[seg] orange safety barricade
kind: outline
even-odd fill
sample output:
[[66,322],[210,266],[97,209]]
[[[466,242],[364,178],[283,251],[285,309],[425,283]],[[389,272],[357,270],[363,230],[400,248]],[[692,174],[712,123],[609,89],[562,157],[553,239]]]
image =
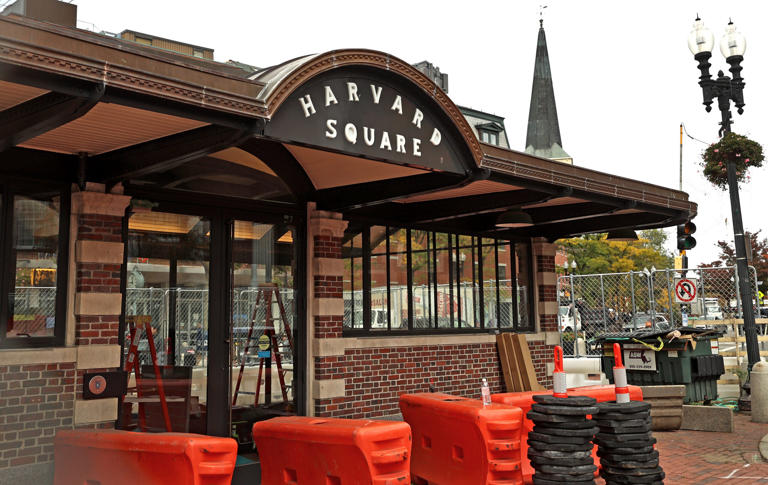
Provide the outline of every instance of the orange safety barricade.
[[202,485],[229,485],[232,479],[237,451],[237,443],[233,439],[181,433],[146,433],[112,430],[75,430],[58,432],[54,438],[55,468],[54,485],[90,484],[129,485],[154,485],[177,484]]
[[371,485],[399,485],[410,484],[411,430],[405,422],[322,418],[293,416],[276,418],[255,423],[252,428],[254,441],[261,461],[261,485],[344,485],[348,484]]
[[[526,484],[532,483],[532,477],[534,470],[527,456],[528,445],[527,440],[528,433],[533,429],[534,423],[526,417],[533,403],[533,394],[552,394],[552,390],[547,391],[533,391],[491,394],[492,402],[506,404],[518,407],[522,409],[524,422],[521,436],[522,464],[523,474]],[[615,401],[615,389],[613,385],[595,385],[568,389],[567,392],[568,396],[587,396],[595,398],[599,402]],[[642,389],[638,386],[629,385],[630,398],[634,401],[643,401]],[[596,444],[592,452],[595,463],[599,468],[600,463],[596,454],[597,450]]]
[[418,394],[405,394],[400,397],[400,408],[405,421],[410,424],[414,435],[413,455],[411,463],[413,484],[446,485],[522,484],[520,437],[523,416],[520,408],[495,404],[484,406],[481,401],[439,393],[422,393]]

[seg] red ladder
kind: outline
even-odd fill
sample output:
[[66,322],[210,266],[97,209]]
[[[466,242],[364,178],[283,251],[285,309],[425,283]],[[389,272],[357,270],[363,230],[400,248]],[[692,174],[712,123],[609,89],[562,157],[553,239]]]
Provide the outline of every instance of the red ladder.
[[[126,379],[129,379],[131,372],[135,372],[136,392],[139,402],[139,425],[142,431],[146,431],[146,427],[144,403],[142,400],[140,362],[139,358],[138,343],[141,335],[141,331],[138,327],[135,321],[129,321],[129,347],[128,354],[126,358]],[[151,326],[149,321],[145,321],[144,324],[150,351],[150,355],[154,371],[157,381],[157,387],[165,425],[167,431],[172,432],[171,425],[163,384],[162,377],[157,361],[157,355]]]

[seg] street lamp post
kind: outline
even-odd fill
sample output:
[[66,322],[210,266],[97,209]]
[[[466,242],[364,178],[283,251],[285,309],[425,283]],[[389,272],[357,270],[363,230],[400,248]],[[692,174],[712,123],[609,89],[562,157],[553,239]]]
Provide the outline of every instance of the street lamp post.
[[[746,41],[743,35],[737,31],[730,20],[720,44],[721,52],[730,66],[731,78],[719,71],[717,79],[713,81],[709,72],[711,52],[714,45],[714,37],[711,31],[704,26],[697,16],[688,40],[689,48],[693,54],[701,74],[699,82],[703,93],[703,103],[707,112],[711,112],[711,104],[716,97],[721,116],[719,136],[723,136],[731,131],[732,120],[730,106],[732,100],[739,114],[743,113],[744,102],[743,93],[744,83],[741,75],[743,56],[746,49]],[[727,176],[732,213],[737,273],[742,304],[742,311],[748,360],[748,369],[751,373],[752,366],[760,360],[757,333],[752,305],[751,286],[749,281],[746,248],[742,219],[735,162],[727,161]]]

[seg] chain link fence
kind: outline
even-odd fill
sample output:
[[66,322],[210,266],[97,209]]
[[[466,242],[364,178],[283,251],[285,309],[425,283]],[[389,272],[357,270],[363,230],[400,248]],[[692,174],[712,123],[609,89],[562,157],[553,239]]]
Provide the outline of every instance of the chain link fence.
[[52,336],[55,325],[57,287],[15,287],[12,298],[13,306],[11,310],[13,327],[8,329],[8,336]]
[[[152,326],[155,346],[159,365],[167,365],[169,358],[170,334],[175,327],[175,365],[206,367],[208,358],[209,294],[208,289],[166,288],[127,288],[126,293],[126,314],[128,319],[139,316],[148,316]],[[254,321],[251,343],[245,365],[259,365],[255,343],[266,327],[267,302],[265,298],[256,306],[259,287],[243,287],[234,289],[232,301],[232,362],[238,364],[242,361],[251,321]],[[270,310],[283,362],[293,362],[287,339],[287,329],[293,330],[296,312],[294,289],[279,289],[279,295],[285,310],[286,321],[284,322],[276,299],[272,297]],[[141,364],[151,363],[148,343],[142,329],[138,347]],[[126,343],[130,337],[126,327]]]
[[[700,324],[706,325],[708,321],[741,318],[743,309],[735,267],[687,269],[684,273],[673,269],[636,271],[620,273],[560,276],[557,281],[558,325],[564,354],[569,356],[600,355],[600,349],[593,345],[594,337],[607,332],[628,332],[643,328],[664,330],[686,325]],[[750,294],[754,295],[752,304],[756,318],[762,316],[755,268],[750,266],[749,271]],[[682,284],[683,279],[689,282]]]

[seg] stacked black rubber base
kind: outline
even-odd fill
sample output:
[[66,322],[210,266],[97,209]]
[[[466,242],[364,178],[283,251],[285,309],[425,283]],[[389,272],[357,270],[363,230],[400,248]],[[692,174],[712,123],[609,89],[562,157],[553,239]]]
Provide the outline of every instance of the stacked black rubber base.
[[586,417],[598,412],[595,399],[588,397],[574,397],[560,398],[549,395],[534,395],[532,409],[526,416],[535,423],[533,429],[528,435],[528,456],[535,471],[533,478],[533,485],[559,485],[563,484],[594,485],[594,474],[597,469],[591,454],[593,447],[592,439],[598,430],[594,422]]
[[646,484],[651,485],[662,484],[665,475],[659,464],[659,454],[653,447],[657,440],[652,437],[651,427],[650,404],[642,401],[634,401],[627,403],[604,402],[597,405],[599,412],[591,417],[600,429],[595,437],[601,464],[601,475],[608,485]]

